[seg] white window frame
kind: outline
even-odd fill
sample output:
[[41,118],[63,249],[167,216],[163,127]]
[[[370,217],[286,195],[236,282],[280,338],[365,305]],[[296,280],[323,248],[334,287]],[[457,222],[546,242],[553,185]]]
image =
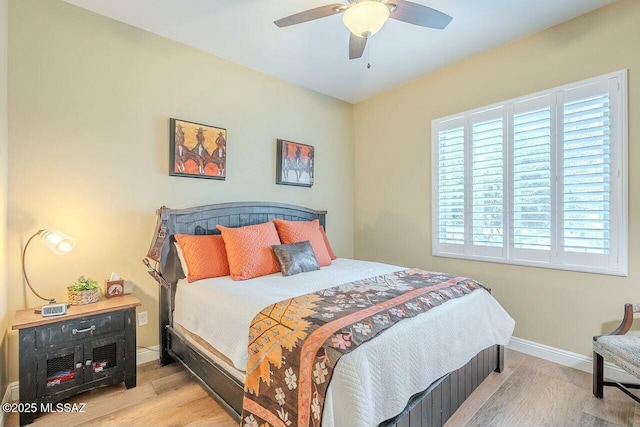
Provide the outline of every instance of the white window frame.
[[[628,73],[625,69],[588,79],[438,119],[432,121],[431,153],[432,157],[432,256],[443,257],[584,272],[628,277]],[[514,248],[512,239],[513,183],[510,178],[513,170],[513,125],[514,109],[522,102],[535,103],[537,99],[556,99],[556,114],[551,115],[552,150],[551,161],[551,186],[559,188],[563,175],[559,144],[555,143],[562,128],[558,124],[563,122],[563,93],[574,90],[601,82],[608,82],[611,93],[618,93],[610,105],[612,121],[610,125],[610,168],[611,180],[610,229],[611,243],[609,260],[616,260],[605,266],[591,254],[558,254],[562,232],[562,204],[557,196],[551,199],[552,224],[551,229],[552,250],[546,251]],[[474,248],[472,234],[472,202],[468,196],[472,182],[472,154],[469,143],[473,122],[472,118],[502,110],[504,128],[503,174],[504,214],[503,221],[503,248]],[[445,129],[464,125],[465,137],[465,245],[439,244],[439,133]]]

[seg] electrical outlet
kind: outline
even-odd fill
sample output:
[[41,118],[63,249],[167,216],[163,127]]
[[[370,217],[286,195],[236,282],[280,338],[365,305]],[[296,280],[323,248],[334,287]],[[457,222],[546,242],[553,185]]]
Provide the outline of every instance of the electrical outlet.
[[148,324],[148,315],[146,311],[144,312],[142,312],[138,313],[138,326],[143,326]]

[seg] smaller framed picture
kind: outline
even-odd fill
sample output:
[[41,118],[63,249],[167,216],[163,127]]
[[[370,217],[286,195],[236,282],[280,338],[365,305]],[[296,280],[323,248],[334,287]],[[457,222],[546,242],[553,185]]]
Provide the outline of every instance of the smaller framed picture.
[[310,187],[314,185],[314,147],[309,145],[278,139],[277,144],[276,175],[276,184]]
[[113,281],[108,280],[106,281],[105,292],[105,297],[110,298],[124,295],[124,280],[120,279],[121,280],[111,280]]

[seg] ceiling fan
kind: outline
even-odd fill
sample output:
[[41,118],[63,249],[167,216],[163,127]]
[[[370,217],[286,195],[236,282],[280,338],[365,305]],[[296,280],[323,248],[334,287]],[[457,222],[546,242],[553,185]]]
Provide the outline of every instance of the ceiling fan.
[[406,0],[347,0],[349,4],[337,3],[331,4],[307,10],[278,20],[274,22],[278,27],[286,27],[338,14],[343,13],[343,22],[350,32],[349,53],[349,59],[357,59],[363,55],[368,39],[379,31],[389,18],[420,26],[437,29],[443,29],[451,22],[452,17],[434,9]]

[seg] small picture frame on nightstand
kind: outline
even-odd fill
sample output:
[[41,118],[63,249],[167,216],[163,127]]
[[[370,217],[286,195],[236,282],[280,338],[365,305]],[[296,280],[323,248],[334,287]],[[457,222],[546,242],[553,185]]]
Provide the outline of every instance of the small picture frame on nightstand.
[[124,279],[118,280],[106,280],[105,289],[105,295],[107,298],[111,298],[124,295]]

